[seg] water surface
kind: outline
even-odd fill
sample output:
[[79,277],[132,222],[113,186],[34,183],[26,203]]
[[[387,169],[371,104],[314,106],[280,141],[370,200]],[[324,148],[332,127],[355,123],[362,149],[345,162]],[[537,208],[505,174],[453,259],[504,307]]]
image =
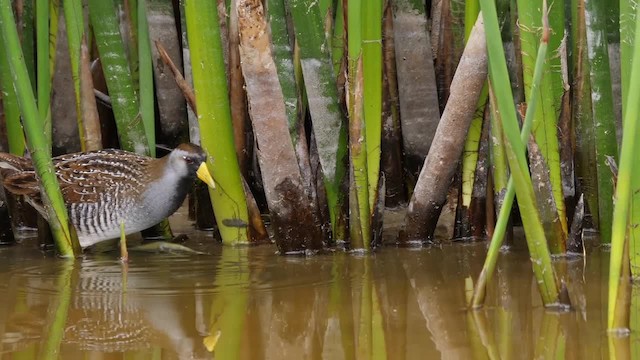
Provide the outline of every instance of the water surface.
[[[585,259],[556,260],[558,274],[569,286],[574,309],[564,313],[547,312],[542,308],[526,251],[517,248],[501,255],[498,270],[488,292],[487,306],[482,311],[468,312],[465,307],[464,278],[477,276],[484,260],[486,243],[456,244],[419,249],[382,248],[371,256],[347,255],[340,251],[309,257],[286,257],[275,255],[275,247],[226,248],[213,244],[208,234],[195,232],[186,245],[205,251],[208,255],[166,255],[131,253],[130,265],[122,266],[115,253],[89,255],[73,263],[44,256],[32,242],[0,248],[0,359],[33,359],[57,352],[60,359],[348,359],[377,358],[386,352],[388,359],[522,359],[543,358],[598,359],[610,357],[606,333],[606,281],[609,253],[599,248],[590,249]],[[639,339],[634,331],[630,337],[619,341],[618,346],[632,355]],[[204,344],[215,345],[211,353]]]

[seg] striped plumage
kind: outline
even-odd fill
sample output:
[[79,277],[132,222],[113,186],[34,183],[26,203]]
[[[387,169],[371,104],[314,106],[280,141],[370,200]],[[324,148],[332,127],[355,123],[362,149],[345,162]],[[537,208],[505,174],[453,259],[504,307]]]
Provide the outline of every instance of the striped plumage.
[[[181,144],[164,158],[156,159],[121,150],[111,149],[64,155],[54,158],[53,160],[63,197],[68,208],[71,222],[75,227],[82,247],[87,247],[101,241],[119,237],[120,233],[120,223],[124,221],[126,234],[137,232],[152,226],[174,213],[184,200],[191,184],[197,175],[213,186],[211,178],[203,164],[206,158],[204,151],[198,146],[191,144]],[[46,217],[35,172],[29,159],[0,152],[0,172],[4,186],[9,192],[23,196],[42,214]]]

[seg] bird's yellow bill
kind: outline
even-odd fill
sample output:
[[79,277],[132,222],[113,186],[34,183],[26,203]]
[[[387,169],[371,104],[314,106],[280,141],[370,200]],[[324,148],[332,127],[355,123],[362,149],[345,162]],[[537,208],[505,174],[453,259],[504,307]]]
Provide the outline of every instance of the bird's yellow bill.
[[205,162],[203,162],[198,169],[196,173],[199,179],[200,179],[204,182],[210,187],[214,189],[215,189],[216,186],[214,181],[209,171]]

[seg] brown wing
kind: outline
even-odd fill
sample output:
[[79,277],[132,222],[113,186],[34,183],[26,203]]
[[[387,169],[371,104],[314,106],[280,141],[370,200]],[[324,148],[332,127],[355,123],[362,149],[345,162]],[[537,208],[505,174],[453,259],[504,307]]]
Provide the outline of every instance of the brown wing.
[[[54,164],[62,193],[67,204],[86,202],[96,202],[100,200],[100,194],[111,194],[119,192],[141,191],[140,185],[146,181],[147,172],[145,168],[151,159],[121,150],[110,149],[91,152],[70,154],[60,156],[53,159]],[[29,197],[35,204],[41,204],[40,191],[36,177],[35,171],[31,168],[25,171],[23,166],[21,171],[14,171],[4,178],[4,184],[8,191]],[[30,167],[30,161],[25,159]]]
[[32,170],[32,165],[30,160],[25,158],[6,153],[0,153],[0,174],[3,178],[20,171]]
[[39,193],[39,189],[37,180],[34,171],[25,171],[11,174],[3,178],[3,183],[5,187],[8,191],[17,195],[23,195],[31,197]]
[[112,194],[139,190],[145,182],[146,174],[145,168],[151,159],[137,154],[115,149],[109,149],[92,152],[66,155],[54,159],[57,174],[63,196],[68,204],[73,203],[96,202],[100,201],[100,194]]
[[12,193],[20,195],[29,195],[39,191],[31,162],[29,159],[6,153],[0,153],[0,176],[2,177],[3,185]]

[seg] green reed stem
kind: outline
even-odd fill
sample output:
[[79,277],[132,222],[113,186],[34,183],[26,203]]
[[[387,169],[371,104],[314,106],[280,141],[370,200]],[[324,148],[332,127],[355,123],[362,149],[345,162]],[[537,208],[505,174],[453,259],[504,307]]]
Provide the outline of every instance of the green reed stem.
[[89,12],[99,53],[102,64],[116,122],[121,148],[135,153],[149,155],[149,144],[141,118],[138,98],[131,77],[131,72],[120,31],[114,30],[119,28],[120,24],[117,15],[114,0],[89,0]]
[[20,112],[17,96],[13,83],[13,75],[8,60],[8,51],[4,46],[0,46],[0,91],[2,91],[2,99],[7,135],[9,150],[12,154],[20,156],[24,155],[26,145],[21,123]]
[[59,25],[60,3],[61,0],[50,0],[49,3],[49,43],[49,73],[52,78],[55,71],[55,64],[56,56],[51,54],[56,54],[56,50],[58,35]]
[[227,90],[226,69],[224,64],[217,8],[215,3],[207,0],[185,0],[185,9],[188,38],[191,54],[193,78],[202,147],[209,153],[207,164],[217,185],[216,189],[209,189],[216,219],[224,244],[248,243],[248,211],[237,158],[235,150],[229,99]]
[[2,33],[3,42],[2,46],[7,49],[9,66],[23,119],[23,124],[36,173],[41,185],[43,203],[47,212],[53,237],[62,256],[73,257],[80,248],[76,237],[72,237],[69,227],[67,210],[56,178],[48,144],[44,135],[42,124],[39,114],[19,40],[10,0],[0,0],[0,33]]
[[[471,122],[465,143],[462,158],[462,206],[469,208],[471,201],[477,164],[479,144],[482,131],[482,127],[484,115],[484,110],[488,96],[488,86],[486,82],[482,90],[479,98],[476,112]],[[478,0],[470,0],[465,3],[465,42],[466,44],[479,13],[479,5]]]
[[352,248],[370,250],[371,234],[369,188],[368,178],[367,141],[364,114],[364,82],[362,44],[362,36],[363,4],[361,0],[348,0],[348,18],[347,22],[348,44],[348,102],[350,166],[352,171],[352,179],[350,183],[350,192],[355,198],[349,200],[350,216],[350,239]]
[[[515,186],[513,177],[509,176],[502,205],[499,210],[499,214],[482,270],[475,287],[471,306],[474,308],[480,308],[484,303],[487,285],[494,273],[501,246],[503,244],[508,223],[512,208],[515,195]],[[542,77],[547,48],[547,44],[542,40],[538,50],[534,72],[532,86],[532,94],[527,109],[520,134],[520,138],[523,143],[530,137],[533,121],[535,108],[538,98],[536,89],[539,85]]]
[[[480,0],[484,20],[489,60],[489,73],[495,92],[497,104],[502,117],[505,136],[508,140],[506,144],[507,154],[521,213],[527,215],[522,217],[527,242],[529,249],[535,277],[545,306],[554,304],[558,299],[559,289],[552,264],[544,232],[534,198],[533,187],[528,168],[525,152],[525,145],[520,136],[506,62],[499,27],[495,4],[492,0]],[[542,38],[543,43],[548,42],[547,33]]]
[[25,63],[32,87],[34,90],[36,87],[36,69],[35,60],[36,56],[35,31],[35,0],[22,0],[22,10],[20,13],[20,18],[18,19],[21,23],[19,29],[19,37],[22,45],[22,49]]
[[345,36],[344,15],[343,0],[337,0],[335,12],[335,16],[333,34],[331,44],[332,51],[331,53],[334,70],[336,77],[338,76],[341,69],[345,51]]
[[66,27],[66,33],[70,60],[72,76],[76,100],[76,110],[80,143],[84,145],[85,139],[84,126],[82,126],[83,117],[82,116],[82,100],[80,84],[80,72],[81,50],[81,45],[84,32],[84,20],[81,0],[63,0],[63,8]]
[[[638,5],[637,1],[623,0],[620,3],[620,55],[622,99],[622,104],[623,114],[625,113],[627,105],[627,95],[631,81],[630,74],[633,55],[633,46],[635,38],[635,26],[636,20],[635,10]],[[629,232],[630,238],[629,251],[630,249],[630,267],[633,278],[640,279],[640,226],[636,226],[640,223],[640,167],[636,166],[633,170],[631,189],[632,197],[631,214],[631,218],[630,222],[632,225]]]
[[609,62],[606,24],[608,20],[606,2],[595,0],[586,0],[586,10],[587,52],[590,65],[590,71],[593,117],[595,121],[595,137],[596,173],[598,189],[598,205],[600,242],[609,244],[611,237],[611,225],[613,209],[613,199],[614,186],[611,172],[606,162],[607,157],[617,158],[618,152],[617,146],[614,105]]
[[139,85],[140,113],[148,143],[150,156],[156,158],[155,114],[154,89],[154,80],[152,56],[146,7],[146,0],[138,0],[137,13],[137,33]]
[[362,6],[362,51],[364,92],[363,97],[365,130],[367,161],[369,206],[370,210],[374,208],[378,196],[377,192],[380,169],[382,124],[382,0],[367,0]]
[[[624,127],[615,196],[615,202],[613,215],[608,297],[608,331],[628,327],[628,319],[621,319],[615,316],[616,307],[625,305],[617,303],[617,299],[624,298],[618,294],[622,275],[624,249],[629,222],[629,210],[631,205],[632,185],[638,183],[638,173],[633,170],[637,154],[637,145],[640,141],[640,128],[637,115],[640,111],[640,58],[640,36],[635,36],[633,50],[632,64],[630,72],[623,123]],[[640,6],[636,6],[636,15],[635,34],[640,33],[640,21],[636,20],[640,18]]]
[[40,119],[44,121],[43,125],[45,138],[50,145],[51,143],[51,133],[52,129],[51,122],[50,104],[51,90],[50,54],[49,39],[50,32],[49,21],[49,15],[50,6],[48,0],[36,0],[36,35],[37,57],[37,96]]
[[293,53],[287,29],[286,18],[285,4],[283,0],[267,0],[267,6],[271,36],[273,57],[275,62],[281,87],[285,102],[290,134],[295,147],[299,140],[298,123],[299,116],[298,113],[298,89],[294,72]]
[[325,35],[323,19],[320,14],[319,6],[315,0],[290,0],[288,4],[292,17],[300,52],[300,57],[315,139],[317,144],[319,157],[322,168],[324,181],[332,226],[334,240],[346,240],[346,215],[344,209],[346,202],[346,192],[342,188],[343,182],[347,173],[346,159],[347,153],[347,133],[339,103],[338,90],[330,53]]
[[[552,193],[554,203],[546,199],[538,203],[538,209],[547,230],[549,246],[553,254],[558,254],[566,252],[566,239],[568,230],[560,170],[559,146],[557,129],[561,100],[563,95],[560,56],[556,55],[556,49],[561,46],[562,35],[558,38],[558,33],[563,35],[564,7],[553,4],[548,13],[543,15],[540,1],[518,0],[518,22],[520,26],[521,49],[525,95],[530,107],[530,99],[533,94],[533,89],[531,85],[536,59],[537,48],[540,40],[543,16],[548,17],[552,30],[549,34],[548,46],[554,54],[548,53],[543,76],[540,85],[537,89],[539,98],[534,118],[533,133],[535,141],[540,149],[547,169],[551,187],[547,192]],[[554,220],[559,221],[560,227],[554,227]],[[559,17],[561,21],[557,25]],[[543,186],[542,183],[535,186]]]

